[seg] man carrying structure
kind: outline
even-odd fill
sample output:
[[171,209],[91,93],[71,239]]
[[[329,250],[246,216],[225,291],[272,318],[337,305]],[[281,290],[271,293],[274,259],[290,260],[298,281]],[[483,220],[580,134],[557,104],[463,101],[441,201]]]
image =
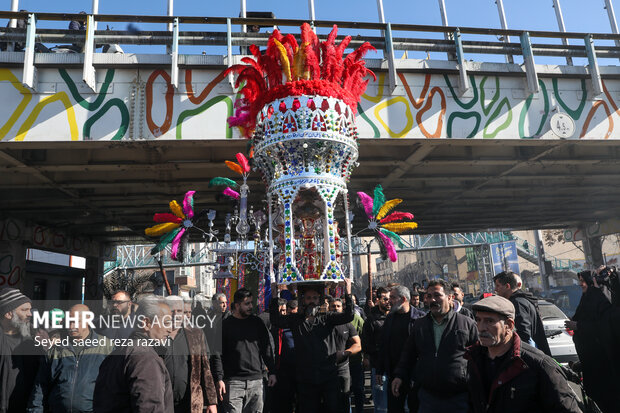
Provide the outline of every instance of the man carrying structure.
[[340,313],[329,312],[324,314],[319,314],[319,307],[322,301],[321,296],[324,286],[320,283],[300,285],[299,290],[302,295],[302,308],[299,313],[282,316],[278,311],[277,304],[277,299],[272,299],[270,310],[272,323],[280,328],[291,328],[294,342],[296,375],[300,405],[299,413],[315,413],[321,411],[326,412],[341,413],[344,408],[339,390],[337,361],[338,353],[334,342],[330,338],[335,327],[353,321],[354,315],[351,294],[351,283],[349,279],[345,279],[346,290],[344,311]]

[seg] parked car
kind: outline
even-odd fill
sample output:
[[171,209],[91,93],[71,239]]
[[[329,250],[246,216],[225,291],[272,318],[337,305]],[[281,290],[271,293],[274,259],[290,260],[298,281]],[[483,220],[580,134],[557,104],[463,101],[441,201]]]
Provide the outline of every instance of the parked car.
[[567,363],[571,361],[578,361],[577,353],[572,339],[573,331],[565,328],[565,322],[568,318],[560,308],[550,302],[543,300],[539,300],[538,303],[539,312],[542,319],[548,343],[553,357],[560,363]]

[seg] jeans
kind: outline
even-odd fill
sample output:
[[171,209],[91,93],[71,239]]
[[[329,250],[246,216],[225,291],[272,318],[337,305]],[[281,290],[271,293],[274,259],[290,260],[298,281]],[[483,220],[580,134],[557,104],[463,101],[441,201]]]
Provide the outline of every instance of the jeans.
[[387,378],[384,374],[383,379],[383,385],[379,385],[376,381],[376,370],[373,368],[371,372],[371,392],[373,400],[374,408],[375,413],[387,413],[387,395],[388,387]]
[[468,413],[468,393],[466,392],[450,397],[443,396],[439,397],[431,394],[422,389],[418,392],[419,400],[419,408],[418,413],[442,413],[446,412],[455,413]]
[[225,413],[262,413],[263,407],[263,383],[261,378],[254,380],[229,380],[225,381],[226,385],[226,393],[224,396],[223,407]]

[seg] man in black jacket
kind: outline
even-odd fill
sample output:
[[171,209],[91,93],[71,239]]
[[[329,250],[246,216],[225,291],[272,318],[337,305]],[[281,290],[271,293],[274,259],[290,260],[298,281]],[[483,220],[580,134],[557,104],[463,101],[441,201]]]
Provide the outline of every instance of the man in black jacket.
[[[379,355],[380,359],[377,368],[376,380],[381,386],[384,375],[388,381],[385,385],[390,389],[390,384],[395,377],[395,371],[408,338],[413,328],[414,322],[425,315],[422,311],[410,305],[411,296],[408,288],[401,286],[396,286],[391,289],[389,298],[391,306],[390,314],[386,318],[382,329]],[[388,389],[387,404],[388,412],[402,412],[406,402],[410,411],[418,411],[415,407],[417,403],[415,395],[408,380],[399,395],[394,395]]]
[[551,352],[545,335],[543,323],[538,310],[537,299],[519,289],[516,274],[510,271],[506,271],[498,274],[494,277],[495,290],[498,295],[511,301],[515,308],[515,327],[518,334],[523,342],[533,345],[547,355],[551,356]]
[[268,330],[264,323],[259,317],[252,314],[252,294],[247,288],[241,288],[235,292],[233,299],[234,307],[232,315],[222,322],[222,352],[221,359],[224,375],[223,380],[219,380],[216,387],[220,398],[224,398],[223,408],[226,413],[235,413],[244,411],[259,412],[263,410],[263,366],[266,366],[269,373],[268,386],[273,387],[276,383],[273,343]]
[[290,328],[293,336],[295,351],[295,364],[300,404],[299,413],[315,413],[320,411],[325,412],[342,413],[344,409],[339,391],[337,363],[340,358],[348,356],[347,352],[337,352],[335,341],[331,339],[335,326],[351,322],[354,317],[351,295],[351,283],[349,279],[345,279],[346,290],[345,301],[345,308],[343,313],[334,313],[330,312],[323,314],[318,313],[321,302],[321,292],[324,288],[323,284],[316,283],[299,287],[302,297],[303,308],[299,313],[282,316],[278,311],[277,300],[273,299],[270,306],[271,322],[279,328]]
[[574,392],[569,387],[563,374],[555,361],[538,350],[521,341],[520,336],[514,333],[515,308],[509,300],[499,296],[491,296],[481,300],[473,306],[481,341],[467,350],[465,357],[469,360],[468,369],[470,373],[469,390],[472,413],[575,413],[580,412]]
[[466,362],[463,357],[467,347],[476,343],[478,335],[475,323],[472,319],[452,310],[452,293],[449,284],[443,280],[434,280],[429,282],[428,288],[430,313],[415,322],[395,372],[391,387],[394,396],[399,397],[402,389],[412,379],[418,388],[419,413],[461,412],[466,413],[468,409]]
[[165,352],[172,325],[170,308],[162,299],[153,296],[141,299],[137,312],[137,319],[142,320],[127,342],[124,342],[105,358],[100,367],[95,386],[93,400],[93,413],[174,413],[172,388],[169,376],[162,358]]
[[[371,367],[371,383],[372,397],[375,408],[375,411],[386,411],[387,407],[387,392],[381,390],[380,386],[377,382],[376,376],[380,359],[380,352],[381,332],[386,318],[391,308],[389,300],[389,291],[383,287],[379,287],[376,292],[378,300],[378,304],[372,308],[364,325],[361,337],[363,350],[366,364]],[[385,381],[385,376],[382,376],[380,380]]]
[[463,291],[458,283],[452,283],[452,290],[454,298],[453,301],[453,307],[455,311],[471,318],[474,319],[473,313],[469,309],[464,306],[464,295]]
[[28,398],[33,387],[37,371],[45,353],[42,346],[36,345],[31,336],[32,330],[32,306],[29,298],[16,289],[5,287],[0,290],[0,412],[24,412],[27,406]]

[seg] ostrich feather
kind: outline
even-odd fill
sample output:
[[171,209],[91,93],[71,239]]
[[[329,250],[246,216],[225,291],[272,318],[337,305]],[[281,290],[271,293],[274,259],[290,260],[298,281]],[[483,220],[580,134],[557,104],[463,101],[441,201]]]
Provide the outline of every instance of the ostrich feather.
[[188,219],[192,219],[194,215],[194,206],[193,195],[194,195],[196,191],[191,190],[193,191],[188,191],[185,195],[183,202],[183,210],[185,214]]
[[387,236],[400,248],[405,248],[405,245],[401,237],[397,234],[393,232],[383,228],[380,228],[380,232]]
[[240,198],[240,194],[229,187],[228,187],[224,189],[222,193],[224,195],[238,200]]
[[177,235],[176,235],[171,244],[171,258],[174,260],[178,260],[178,255],[180,247],[182,237],[186,232],[185,228],[182,228]]
[[234,162],[226,160],[225,163],[227,167],[233,171],[238,173],[241,175],[243,175],[243,171],[242,167],[238,164]]
[[174,200],[169,203],[170,210],[178,217],[182,219],[185,219],[185,216],[183,212],[181,207],[176,200]]
[[359,191],[361,192],[357,192],[357,194],[364,208],[366,214],[369,219],[372,219],[373,215],[373,199],[368,195],[364,192]]
[[387,251],[390,261],[395,262],[397,261],[397,253],[394,244],[390,238],[384,234],[380,232],[376,233],[381,239]]
[[284,74],[286,78],[287,82],[291,80],[291,71],[290,62],[286,48],[277,40],[275,38],[273,41],[279,53],[278,57]]
[[249,173],[251,169],[248,160],[243,153],[236,153],[236,158],[244,173]]
[[379,221],[383,224],[396,221],[406,220],[410,220],[414,219],[414,215],[410,213],[406,212],[402,212],[396,211],[388,215]]
[[318,39],[316,35],[309,24],[305,23],[301,27],[301,34],[302,46],[304,49],[304,54],[306,58],[306,68],[310,75],[309,79],[311,78],[316,79],[320,79],[320,70],[318,44]]
[[386,201],[385,195],[384,195],[382,186],[381,185],[377,185],[374,190],[373,211],[373,216],[376,216],[383,205]]
[[175,229],[179,227],[179,223],[166,222],[168,223],[164,223],[158,224],[152,227],[145,229],[145,234],[148,236],[156,237],[166,233]]
[[292,75],[294,80],[304,79],[309,80],[310,73],[306,67],[306,57],[305,52],[307,44],[303,42],[301,46],[294,55],[293,62],[292,71]]
[[157,244],[151,249],[150,254],[153,255],[158,252],[164,249],[175,237],[178,233],[180,231],[184,228],[178,228],[168,233],[161,237]]
[[384,203],[381,207],[376,216],[376,220],[380,220],[383,218],[394,208],[404,200],[400,199],[394,199]]
[[247,64],[251,66],[261,74],[263,74],[263,69],[258,62],[250,57],[243,57],[241,60],[242,62]]
[[399,233],[409,230],[417,229],[418,225],[418,224],[414,222],[403,222],[401,223],[390,223],[381,225],[381,227],[394,232]]
[[180,223],[182,219],[171,213],[155,213],[153,219],[154,222],[163,223],[171,222],[176,223]]
[[228,178],[222,177],[218,177],[211,179],[208,185],[208,187],[219,186],[228,186],[234,188],[235,188],[239,185],[233,180]]

